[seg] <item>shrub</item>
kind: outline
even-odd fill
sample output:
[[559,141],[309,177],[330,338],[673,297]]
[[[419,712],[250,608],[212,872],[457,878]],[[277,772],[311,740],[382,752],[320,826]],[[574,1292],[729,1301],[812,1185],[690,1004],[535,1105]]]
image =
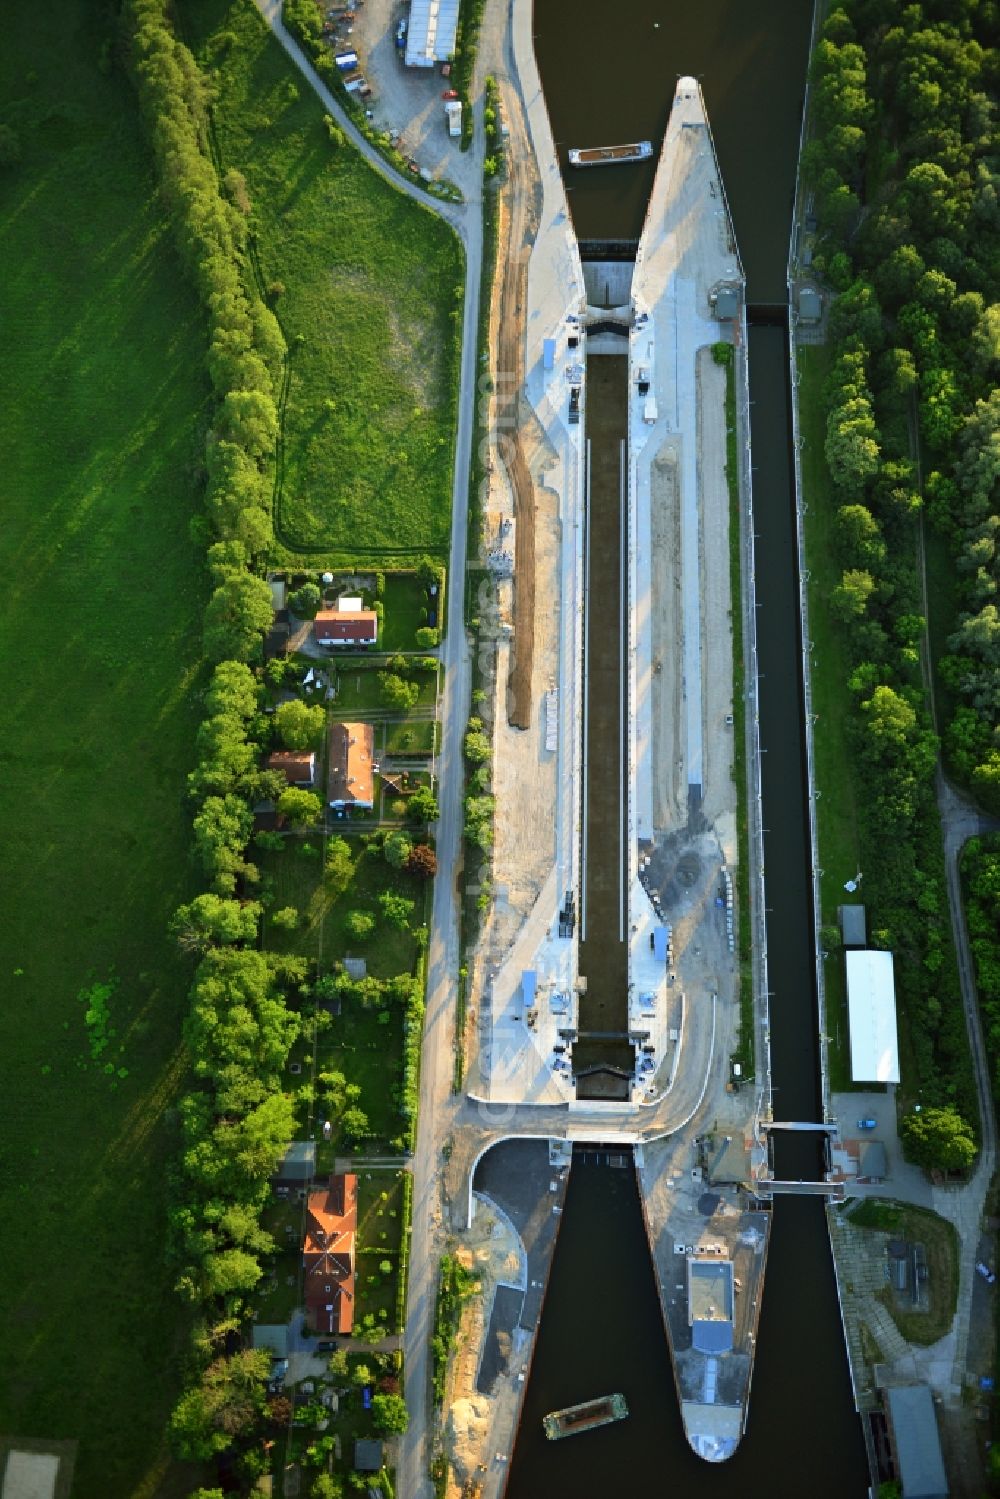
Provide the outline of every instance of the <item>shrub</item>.
[[294,906],[287,906],[271,913],[270,920],[271,925],[285,931],[292,931],[297,927],[299,920],[299,913]]
[[307,582],[288,595],[288,606],[290,611],[301,618],[314,618],[320,607],[322,600],[320,588],[314,582]]
[[370,912],[359,910],[350,910],[345,919],[345,927],[349,935],[356,940],[364,940],[370,936],[375,927],[375,918]]

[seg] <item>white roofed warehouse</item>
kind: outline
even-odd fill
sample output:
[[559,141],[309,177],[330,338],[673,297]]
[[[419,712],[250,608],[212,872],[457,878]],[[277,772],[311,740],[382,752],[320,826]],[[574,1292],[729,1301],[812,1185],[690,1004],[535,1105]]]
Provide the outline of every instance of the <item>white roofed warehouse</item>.
[[451,59],[455,52],[459,13],[459,0],[412,0],[406,37],[405,62],[407,66],[428,68]]
[[892,953],[884,951],[861,949],[846,951],[845,956],[848,1002],[852,1081],[857,1082],[899,1083],[900,1079]]

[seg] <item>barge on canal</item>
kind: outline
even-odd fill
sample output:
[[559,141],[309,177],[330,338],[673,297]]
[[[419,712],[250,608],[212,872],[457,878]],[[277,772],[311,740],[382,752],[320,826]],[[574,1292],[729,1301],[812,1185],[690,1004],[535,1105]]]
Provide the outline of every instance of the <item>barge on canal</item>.
[[639,161],[651,158],[653,151],[652,143],[648,140],[630,144],[589,148],[571,148],[568,152],[569,165],[580,167],[619,164]]
[[624,1395],[616,1393],[549,1413],[543,1417],[543,1426],[547,1439],[554,1441],[570,1435],[589,1430],[625,1419],[629,1413]]

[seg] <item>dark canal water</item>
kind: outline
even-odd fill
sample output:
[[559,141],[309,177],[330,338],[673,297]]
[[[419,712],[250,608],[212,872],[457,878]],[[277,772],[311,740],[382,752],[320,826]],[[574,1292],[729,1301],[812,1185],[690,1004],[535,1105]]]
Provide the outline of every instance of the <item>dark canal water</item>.
[[[508,1499],[599,1499],[612,1494],[787,1497],[860,1499],[869,1485],[860,1426],[853,1406],[823,1209],[817,1201],[783,1199],[776,1208],[747,1433],[734,1459],[718,1468],[695,1459],[684,1439],[633,1174],[578,1157],[574,1164],[507,1490]],[[702,83],[753,307],[785,303],[785,270],[811,11],[809,0],[640,0],[615,8],[589,0],[535,0],[536,51],[559,150],[647,138],[659,149],[677,75],[690,72]],[[777,1118],[816,1119],[819,1098],[797,604],[785,328],[752,315],[750,349],[761,705],[773,1074]],[[628,167],[569,173],[570,203],[580,239],[635,239],[640,230],[654,169]],[[617,1388],[627,1393],[630,1421],[573,1442],[545,1443],[539,1422],[544,1411]],[[815,1176],[817,1163],[811,1145],[784,1142],[778,1174]]]

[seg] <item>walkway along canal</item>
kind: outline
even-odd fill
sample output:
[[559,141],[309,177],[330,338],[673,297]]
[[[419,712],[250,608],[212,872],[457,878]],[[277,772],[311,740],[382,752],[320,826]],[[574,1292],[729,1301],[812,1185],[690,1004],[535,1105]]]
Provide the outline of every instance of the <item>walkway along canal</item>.
[[[615,14],[615,73],[607,67],[607,8],[582,0],[571,16],[553,0],[536,0],[536,47],[555,135],[564,158],[567,147],[651,138],[658,150],[677,74],[693,73],[702,83],[749,286],[749,348],[757,593],[771,1030],[775,1117],[806,1120],[820,1118],[808,835],[788,384],[785,268],[811,10],[802,0],[710,0],[703,8],[646,0]],[[640,1493],[799,1495],[806,1481],[812,1495],[851,1499],[868,1491],[861,1426],[854,1409],[823,1207],[817,1199],[777,1200],[747,1432],[734,1458],[717,1468],[698,1461],[684,1439],[633,1173],[577,1153],[507,1489],[508,1499],[541,1499],[561,1492],[596,1499],[623,1484]],[[634,165],[567,177],[576,228],[581,239],[627,240],[637,235],[654,168]],[[540,1436],[543,1411],[620,1388],[633,1413],[627,1422],[554,1447]],[[810,1137],[785,1136],[778,1147],[776,1175],[816,1177],[819,1165]],[[605,372],[613,358],[590,361],[587,398],[593,407]],[[618,694],[603,668],[601,691],[616,707]],[[598,857],[592,834],[588,862]]]

